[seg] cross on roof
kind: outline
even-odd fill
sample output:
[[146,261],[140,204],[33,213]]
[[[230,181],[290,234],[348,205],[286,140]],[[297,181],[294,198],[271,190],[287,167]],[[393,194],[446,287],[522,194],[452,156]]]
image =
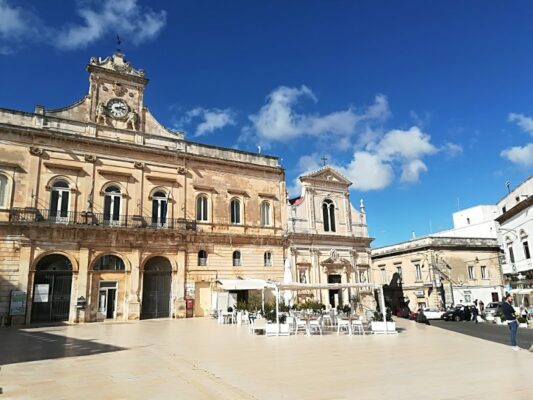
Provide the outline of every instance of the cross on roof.
[[324,157],[321,157],[321,159],[323,162],[323,166],[327,166],[326,165],[328,158],[326,156],[322,156]]
[[120,53],[120,47],[121,43],[122,43],[120,38],[118,34],[116,34],[116,39],[117,47],[116,49],[117,53]]

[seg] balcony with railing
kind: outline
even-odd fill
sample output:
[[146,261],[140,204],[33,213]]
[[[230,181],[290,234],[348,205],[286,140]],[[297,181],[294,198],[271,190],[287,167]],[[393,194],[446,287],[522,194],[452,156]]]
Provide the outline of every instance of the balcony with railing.
[[52,210],[29,208],[14,208],[9,211],[9,223],[17,224],[64,225],[68,225],[117,228],[138,228],[164,230],[196,231],[196,221],[179,218],[175,219],[169,218],[156,218],[137,215],[117,215],[101,213],[85,212],[58,211]]

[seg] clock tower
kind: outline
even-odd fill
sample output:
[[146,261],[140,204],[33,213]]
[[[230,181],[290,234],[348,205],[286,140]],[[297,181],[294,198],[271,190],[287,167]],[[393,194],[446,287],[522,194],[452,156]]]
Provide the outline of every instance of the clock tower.
[[90,103],[89,120],[94,123],[120,129],[125,129],[137,131],[144,131],[145,126],[145,109],[143,105],[143,99],[144,89],[148,82],[144,75],[143,70],[133,68],[130,63],[126,61],[123,54],[116,52],[111,56],[103,59],[94,57],[90,59],[87,69],[90,75],[90,88],[89,93]]

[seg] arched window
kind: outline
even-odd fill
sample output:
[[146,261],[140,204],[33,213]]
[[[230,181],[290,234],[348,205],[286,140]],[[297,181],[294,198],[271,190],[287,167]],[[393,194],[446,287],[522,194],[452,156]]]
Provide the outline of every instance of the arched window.
[[123,261],[120,257],[113,255],[104,255],[99,257],[93,266],[93,270],[100,271],[125,271],[125,265]]
[[107,187],[104,191],[104,223],[112,225],[118,225],[120,218],[121,194],[120,188],[116,186],[112,185]]
[[241,255],[240,251],[234,251],[233,254],[232,259],[233,257],[233,266],[241,266],[242,264]]
[[261,203],[260,211],[261,215],[261,225],[264,226],[270,226],[271,224],[271,208],[270,203],[265,201]]
[[232,199],[230,205],[230,222],[233,224],[240,224],[241,222],[240,207],[240,201],[237,199]]
[[323,202],[322,207],[323,217],[324,231],[329,232],[327,231],[336,232],[335,217],[335,207],[332,201],[327,199]]
[[158,191],[153,194],[152,200],[152,227],[167,227],[167,215],[168,201],[166,193],[162,191]]
[[268,252],[268,251],[264,253],[264,265],[265,267],[269,267],[272,266],[272,256],[271,252]]
[[208,200],[206,196],[205,195],[201,195],[197,197],[196,206],[196,219],[199,221],[208,221]]
[[51,190],[50,211],[50,219],[54,220],[57,222],[68,222],[69,200],[70,189],[68,183],[63,180],[58,180],[53,183]]
[[7,199],[8,192],[7,190],[8,180],[6,176],[4,175],[0,175],[0,208],[4,208],[6,207],[8,202]]
[[198,253],[198,266],[206,266],[207,264],[207,252],[204,250],[200,250]]

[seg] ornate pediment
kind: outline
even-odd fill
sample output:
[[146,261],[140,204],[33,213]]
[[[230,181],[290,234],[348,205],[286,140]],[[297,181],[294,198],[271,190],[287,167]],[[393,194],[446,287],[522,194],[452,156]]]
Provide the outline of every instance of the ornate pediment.
[[346,259],[341,257],[342,258],[335,259],[331,257],[330,257],[325,260],[321,261],[320,264],[324,266],[329,265],[333,265],[345,267],[343,266],[351,266],[351,262],[350,261]]
[[348,187],[353,183],[350,181],[339,172],[329,166],[324,166],[324,167],[316,171],[306,175],[304,175],[299,178],[301,182],[308,182],[314,184],[326,184],[326,186],[336,185],[334,186]]
[[119,53],[116,53],[109,57],[104,58],[96,57],[92,57],[90,60],[90,65],[95,66],[122,74],[126,74],[131,75],[138,77],[144,77],[144,71],[141,69],[136,69],[132,67],[130,63],[126,61],[123,54]]

